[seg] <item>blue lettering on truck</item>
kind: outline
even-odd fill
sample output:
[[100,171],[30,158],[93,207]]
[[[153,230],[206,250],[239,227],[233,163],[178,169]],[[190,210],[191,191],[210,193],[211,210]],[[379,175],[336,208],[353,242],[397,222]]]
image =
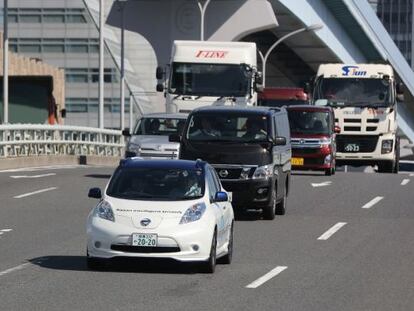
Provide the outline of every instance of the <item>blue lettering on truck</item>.
[[365,71],[359,70],[359,67],[357,66],[343,66],[342,69],[342,75],[345,76],[365,76],[367,75],[367,71]]

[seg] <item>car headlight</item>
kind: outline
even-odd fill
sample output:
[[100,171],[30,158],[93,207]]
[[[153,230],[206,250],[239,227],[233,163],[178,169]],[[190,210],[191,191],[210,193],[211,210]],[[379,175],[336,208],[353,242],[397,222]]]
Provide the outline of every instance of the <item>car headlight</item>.
[[133,152],[138,156],[141,152],[141,146],[137,144],[131,143],[129,143],[127,147],[127,151],[132,152]]
[[273,166],[271,165],[267,165],[263,166],[259,166],[258,169],[257,167],[253,175],[253,179],[267,179],[273,175]]
[[330,145],[331,143],[331,139],[329,138],[323,138],[319,140],[319,144],[322,145]]
[[186,210],[180,221],[180,224],[184,224],[196,221],[200,219],[204,213],[206,209],[206,205],[203,203],[199,203],[195,204]]
[[111,204],[108,202],[104,200],[103,200],[99,202],[95,209],[95,215],[103,219],[108,220],[114,222],[115,220],[114,215]]
[[393,140],[383,140],[382,142],[382,146],[381,153],[384,154],[392,152],[393,146]]

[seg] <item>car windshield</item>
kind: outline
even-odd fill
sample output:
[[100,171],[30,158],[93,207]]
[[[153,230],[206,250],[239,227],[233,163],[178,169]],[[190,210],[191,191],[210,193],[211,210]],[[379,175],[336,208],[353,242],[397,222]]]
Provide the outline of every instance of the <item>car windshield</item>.
[[243,143],[252,142],[260,142],[267,141],[269,132],[268,125],[268,116],[255,114],[243,115],[223,112],[225,113],[213,114],[208,114],[192,115],[186,135],[187,139],[191,141],[212,141],[239,142]]
[[296,105],[300,105],[309,104],[309,102],[305,100],[291,99],[259,99],[258,104],[259,106],[274,107],[278,107]]
[[327,104],[342,106],[353,106],[358,107],[371,106],[378,107],[391,105],[392,101],[392,95],[390,81],[385,79],[363,78],[322,78],[317,81],[314,94],[314,100],[316,101],[322,99],[327,100]]
[[107,190],[107,195],[117,198],[135,200],[170,200],[174,201],[183,200],[190,200],[203,197],[205,188],[204,181],[204,174],[202,170],[173,168],[154,168],[149,167],[145,168],[118,168],[111,180]]
[[248,66],[241,64],[210,64],[188,63],[174,63],[172,69],[171,81],[169,90],[171,94],[184,95],[207,96],[228,96],[243,97],[247,95],[250,89],[251,71]]
[[326,112],[302,111],[300,110],[288,110],[288,114],[290,126],[291,134],[330,134],[331,131],[330,126],[331,122],[330,117],[330,113]]
[[185,119],[176,118],[172,118],[144,117],[138,121],[135,127],[134,131],[134,135],[149,135],[168,136],[172,134],[181,134],[185,124]]

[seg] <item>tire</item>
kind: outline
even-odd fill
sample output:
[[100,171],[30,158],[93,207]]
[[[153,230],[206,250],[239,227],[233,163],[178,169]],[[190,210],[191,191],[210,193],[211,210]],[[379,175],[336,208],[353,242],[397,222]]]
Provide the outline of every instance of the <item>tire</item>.
[[233,240],[234,232],[233,234],[234,226],[234,221],[231,226],[230,233],[228,248],[228,251],[226,255],[221,258],[220,259],[220,263],[225,264],[231,264],[233,255]]
[[210,254],[209,258],[206,262],[202,264],[202,272],[211,274],[215,272],[216,262],[216,258],[217,238],[217,233],[215,229],[213,236],[210,250]]
[[330,169],[325,169],[325,176],[329,176],[333,175],[332,170],[332,168],[328,168]]
[[277,200],[276,195],[276,191],[275,187],[272,191],[272,194],[271,201],[267,207],[263,208],[262,212],[264,220],[274,220],[276,212],[276,202]]
[[385,162],[378,163],[378,172],[383,173],[394,173],[395,161],[383,161]]
[[275,214],[278,215],[285,215],[286,211],[287,199],[287,189],[285,184],[283,196],[282,200],[278,203],[276,205]]
[[395,148],[396,157],[394,165],[393,173],[397,174],[399,173],[399,169],[400,153],[400,138],[396,138],[396,150]]

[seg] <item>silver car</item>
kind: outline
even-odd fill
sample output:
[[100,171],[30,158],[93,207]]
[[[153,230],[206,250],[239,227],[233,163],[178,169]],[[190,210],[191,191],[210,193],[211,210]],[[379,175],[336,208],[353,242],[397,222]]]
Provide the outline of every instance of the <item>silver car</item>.
[[158,159],[162,158],[169,159],[178,159],[179,148],[180,144],[175,142],[169,142],[169,135],[173,134],[177,134],[181,135],[183,129],[188,115],[182,114],[152,113],[154,114],[147,114],[138,120],[131,134],[127,131],[123,132],[125,136],[129,136],[126,147],[125,157],[133,157],[137,156],[148,159]]

